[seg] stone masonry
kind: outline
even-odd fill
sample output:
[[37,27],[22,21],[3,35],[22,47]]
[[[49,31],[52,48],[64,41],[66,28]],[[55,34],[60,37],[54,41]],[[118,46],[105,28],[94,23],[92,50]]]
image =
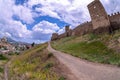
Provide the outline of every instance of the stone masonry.
[[[95,0],[87,6],[92,20],[93,29],[95,33],[98,33],[98,34],[103,32],[104,33],[104,32],[109,32],[109,27],[110,27],[110,21],[109,21],[109,18],[101,2],[99,0]],[[103,31],[105,31],[103,32]],[[101,31],[102,30],[102,31]]]
[[120,14],[119,12],[109,15],[107,13],[105,9],[100,1],[101,0],[95,0],[89,4],[88,3],[88,7],[87,5],[91,18],[91,21],[90,22],[86,22],[77,26],[75,29],[72,30],[68,27],[70,26],[65,26],[65,33],[58,35],[57,33],[53,33],[51,40],[55,40],[66,37],[71,36],[79,36],[89,33],[101,34],[106,33],[111,33],[115,31],[116,30],[120,29]]

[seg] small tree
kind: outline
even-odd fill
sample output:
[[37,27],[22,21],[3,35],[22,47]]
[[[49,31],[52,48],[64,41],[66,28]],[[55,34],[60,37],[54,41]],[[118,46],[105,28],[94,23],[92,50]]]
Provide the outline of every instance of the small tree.
[[34,41],[31,45],[33,48],[35,45]]

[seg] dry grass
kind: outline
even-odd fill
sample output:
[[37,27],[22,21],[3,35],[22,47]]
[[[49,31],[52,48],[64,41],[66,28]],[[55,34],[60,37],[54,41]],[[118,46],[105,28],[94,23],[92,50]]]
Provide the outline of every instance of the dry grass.
[[20,79],[25,80],[58,80],[59,78],[59,76],[54,70],[55,67],[54,67],[56,64],[54,56],[46,50],[47,44],[42,44],[40,45],[39,45],[33,48],[32,49],[25,52],[21,55],[15,58],[12,62],[10,66],[9,65],[10,71],[9,80],[22,80]]

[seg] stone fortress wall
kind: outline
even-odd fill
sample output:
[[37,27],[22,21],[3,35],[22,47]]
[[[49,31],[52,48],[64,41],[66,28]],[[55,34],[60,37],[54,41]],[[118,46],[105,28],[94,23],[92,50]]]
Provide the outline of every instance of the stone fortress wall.
[[92,24],[92,22],[88,22],[78,25],[74,30],[73,28],[72,35],[75,36],[73,35],[79,36],[89,33],[91,33],[93,29]]
[[[106,32],[110,31],[109,30],[110,24],[109,18],[102,4],[99,0],[95,0],[87,6],[91,17],[93,28],[94,32],[98,34],[101,33]],[[102,32],[101,31],[102,29]]]
[[120,14],[119,12],[109,15],[107,13],[105,10],[105,9],[100,1],[101,0],[95,0],[89,4],[88,3],[88,7],[87,5],[91,18],[91,21],[90,22],[86,22],[77,26],[75,29],[72,30],[68,27],[70,26],[65,26],[65,33],[58,35],[57,33],[53,33],[51,39],[51,40],[55,40],[66,37],[71,36],[79,36],[89,33],[101,34],[102,33],[111,33],[115,31],[116,30],[120,29]]
[[118,11],[117,13],[113,13],[115,14],[108,15],[110,22],[112,31],[120,29],[120,13]]

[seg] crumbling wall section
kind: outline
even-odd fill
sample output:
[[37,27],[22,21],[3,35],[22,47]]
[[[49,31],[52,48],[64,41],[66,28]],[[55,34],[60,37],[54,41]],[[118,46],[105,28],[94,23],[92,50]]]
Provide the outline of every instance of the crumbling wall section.
[[114,31],[120,29],[120,13],[119,12],[109,15],[109,18],[111,26],[112,31]]
[[93,31],[92,22],[88,22],[84,23],[78,26],[74,29],[73,28],[72,35],[75,36],[80,36],[85,34],[90,33]]
[[57,40],[59,36],[58,33],[53,33],[51,38],[52,42],[53,40]]

